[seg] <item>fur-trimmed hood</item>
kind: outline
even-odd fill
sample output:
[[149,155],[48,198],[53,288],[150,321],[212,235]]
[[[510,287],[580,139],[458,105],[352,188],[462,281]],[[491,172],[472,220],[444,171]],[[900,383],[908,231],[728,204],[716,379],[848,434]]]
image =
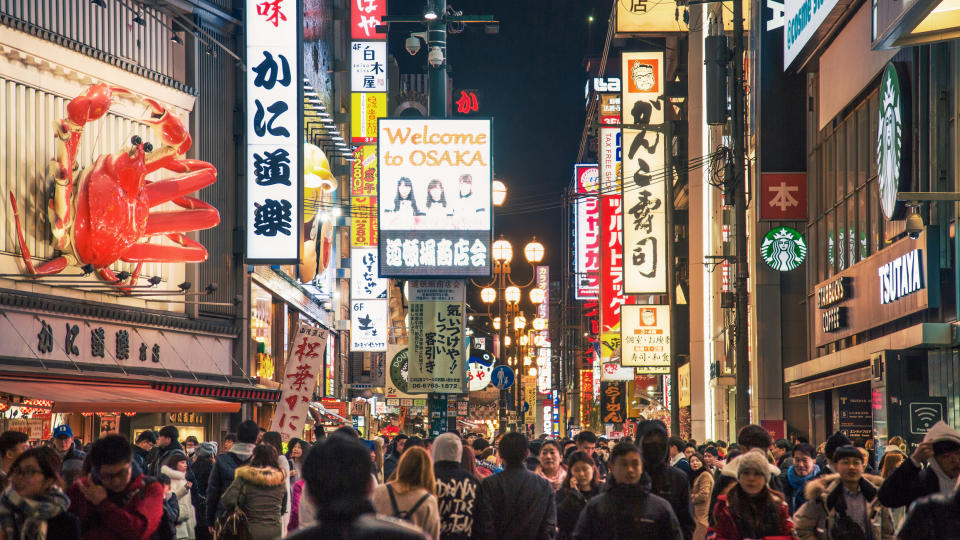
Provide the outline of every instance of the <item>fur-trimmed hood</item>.
[[[807,482],[804,489],[806,500],[810,501],[822,499],[825,503],[829,496],[842,484],[838,473],[824,475]],[[861,486],[870,501],[874,499],[877,491],[883,482],[883,478],[877,475],[863,474],[861,481]],[[865,487],[873,489],[864,489]]]
[[185,480],[185,473],[178,470],[173,469],[166,465],[163,465],[160,472],[165,474],[173,480]]
[[252,484],[267,487],[273,487],[283,484],[285,479],[285,473],[281,470],[271,467],[264,467],[242,466],[236,469],[235,477],[241,478],[245,481]]

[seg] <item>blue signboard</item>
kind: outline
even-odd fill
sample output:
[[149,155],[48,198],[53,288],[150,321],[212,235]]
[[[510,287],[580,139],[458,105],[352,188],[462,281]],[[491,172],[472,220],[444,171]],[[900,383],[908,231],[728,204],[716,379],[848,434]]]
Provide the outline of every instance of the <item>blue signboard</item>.
[[495,367],[491,375],[491,381],[494,386],[501,390],[505,390],[513,385],[515,378],[514,372],[510,367],[503,365]]

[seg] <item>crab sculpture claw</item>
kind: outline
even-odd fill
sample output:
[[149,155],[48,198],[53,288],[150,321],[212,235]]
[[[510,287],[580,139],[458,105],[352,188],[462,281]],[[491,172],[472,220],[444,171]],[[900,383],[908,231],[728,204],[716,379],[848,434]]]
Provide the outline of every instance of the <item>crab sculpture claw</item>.
[[[146,120],[153,128],[159,136],[164,147],[171,147],[174,156],[184,155],[192,145],[192,138],[180,119],[167,111],[164,107],[152,99],[144,98],[144,102],[150,107],[150,117]],[[159,151],[163,151],[162,147]]]

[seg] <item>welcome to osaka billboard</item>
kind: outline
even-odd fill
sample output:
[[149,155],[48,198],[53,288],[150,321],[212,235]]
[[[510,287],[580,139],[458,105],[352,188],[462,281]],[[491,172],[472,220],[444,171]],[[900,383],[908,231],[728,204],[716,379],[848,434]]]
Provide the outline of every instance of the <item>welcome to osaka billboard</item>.
[[485,276],[490,274],[490,247],[492,239],[492,219],[491,196],[492,166],[491,119],[416,119],[380,119],[378,127],[379,153],[378,209],[380,224],[380,276],[385,277],[450,277]]

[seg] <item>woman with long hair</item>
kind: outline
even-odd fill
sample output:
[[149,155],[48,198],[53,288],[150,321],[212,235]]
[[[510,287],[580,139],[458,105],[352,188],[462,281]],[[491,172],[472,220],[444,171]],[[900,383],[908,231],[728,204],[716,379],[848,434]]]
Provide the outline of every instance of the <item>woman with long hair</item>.
[[555,440],[549,439],[542,442],[539,455],[540,465],[537,469],[536,473],[547,480],[555,490],[559,490],[562,486],[567,476],[567,472],[564,468],[562,462],[562,446]]
[[287,451],[285,455],[291,468],[291,483],[295,483],[301,476],[302,465],[304,457],[308,448],[307,443],[301,439],[295,437],[290,439],[287,444]]
[[418,526],[434,540],[438,540],[440,532],[440,515],[435,495],[436,483],[430,456],[424,448],[415,447],[404,450],[398,465],[395,479],[376,487],[371,498],[377,512],[408,521]]
[[282,513],[283,531],[285,536],[290,516],[291,486],[291,482],[295,483],[297,479],[295,473],[292,473],[292,466],[283,452],[282,447],[282,436],[279,432],[271,431],[263,434],[261,440],[261,444],[266,444],[271,446],[276,450],[278,458],[277,460],[280,470],[285,474],[284,485],[286,492],[286,496]]
[[221,502],[228,512],[239,506],[246,515],[252,539],[275,539],[283,536],[283,526],[282,515],[288,498],[285,486],[286,474],[280,469],[279,455],[275,447],[269,444],[259,444],[254,449],[250,460],[247,464],[237,468],[234,481],[223,494]]
[[387,211],[406,217],[421,216],[424,215],[419,209],[415,198],[413,184],[409,177],[401,177],[397,183],[397,191],[392,209],[387,208]]
[[186,475],[188,468],[188,456],[180,450],[174,450],[169,456],[161,467],[160,472],[170,478],[170,488],[176,498],[179,509],[179,518],[176,524],[176,539],[181,540],[191,540],[195,538],[196,517],[191,498],[192,483],[186,480]]
[[77,517],[69,513],[70,500],[62,490],[61,466],[60,459],[54,449],[47,447],[37,447],[26,450],[12,464],[9,474],[10,486],[0,497],[0,537],[10,540],[80,540],[80,527]]
[[[899,445],[891,445],[886,447],[881,463],[880,475],[885,481],[907,458],[906,454],[900,449]],[[890,509],[896,531],[899,530],[900,526],[906,518],[909,505],[898,507]]]
[[385,445],[383,439],[379,437],[375,437],[373,440],[374,449],[371,455],[378,484],[382,484],[385,480],[383,474],[384,452]]
[[694,534],[694,540],[704,540],[706,536],[709,518],[709,504],[715,481],[711,471],[705,465],[703,455],[695,452],[688,457],[691,468],[690,479],[690,486],[691,500],[693,504],[696,527]]
[[579,516],[589,500],[600,492],[599,473],[593,458],[583,451],[574,451],[568,457],[565,463],[569,473],[557,495],[557,515],[558,539],[566,539],[571,538]]
[[448,217],[450,213],[447,208],[447,202],[445,193],[445,189],[441,181],[437,179],[433,179],[428,182],[426,204],[426,215],[433,219],[438,219]]
[[461,461],[461,468],[477,480],[482,479],[478,475],[476,463],[476,455],[472,447],[468,445],[464,445],[462,448]]
[[715,540],[733,540],[760,539],[770,537],[795,537],[794,528],[784,496],[768,487],[769,471],[769,463],[764,453],[759,451],[749,451],[739,457],[737,471],[737,481],[725,495],[718,496],[713,512],[716,524],[708,529],[708,534],[712,533]]

